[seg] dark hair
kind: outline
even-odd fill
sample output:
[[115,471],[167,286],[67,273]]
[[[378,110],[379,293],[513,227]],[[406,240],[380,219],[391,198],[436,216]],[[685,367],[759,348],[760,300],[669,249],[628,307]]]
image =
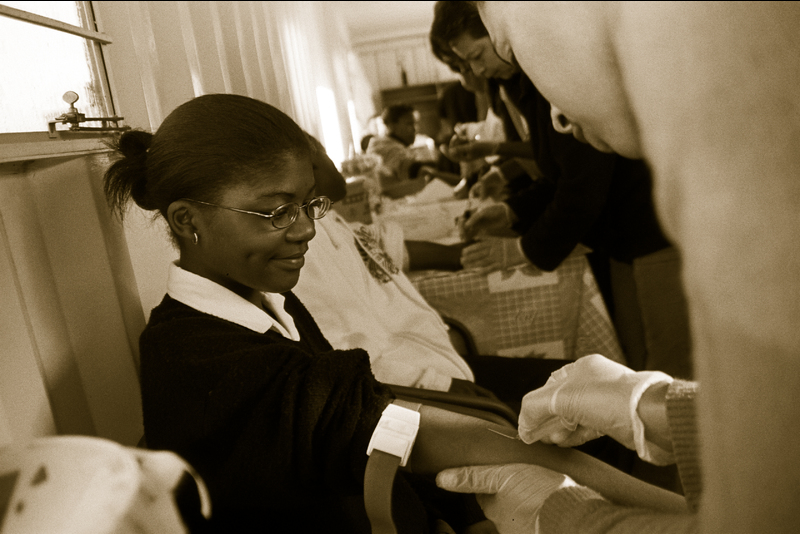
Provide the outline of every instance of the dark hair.
[[394,104],[385,108],[382,114],[382,119],[386,125],[392,124],[398,122],[399,119],[408,114],[413,114],[415,110],[411,105],[405,104]]
[[430,33],[431,38],[448,45],[466,33],[476,40],[489,35],[480,17],[479,11],[473,1],[446,1],[438,0],[434,7],[434,18]]
[[465,62],[452,50],[448,44],[435,37],[432,31],[429,35],[429,41],[433,55],[440,61],[445,64],[455,73],[459,73],[463,72]]
[[104,191],[110,206],[122,218],[129,199],[145,210],[158,211],[165,217],[170,203],[185,197],[214,202],[224,188],[252,179],[255,172],[271,171],[278,172],[293,158],[311,158],[311,148],[306,134],[291,118],[269,104],[245,96],[226,94],[211,94],[194,98],[172,111],[154,134],[140,130],[126,131],[111,144],[120,157],[107,170],[104,177]]

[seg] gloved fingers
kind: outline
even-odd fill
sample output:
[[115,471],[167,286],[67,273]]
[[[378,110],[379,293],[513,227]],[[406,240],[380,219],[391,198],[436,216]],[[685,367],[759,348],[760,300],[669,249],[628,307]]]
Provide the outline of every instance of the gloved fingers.
[[[491,244],[487,245],[485,241],[476,243],[462,250],[461,263],[464,269],[471,269],[478,270],[480,274],[486,274],[504,268],[501,262],[502,256],[494,253],[495,249]],[[467,252],[467,248],[476,247],[472,250]]]
[[552,373],[545,385],[528,393],[523,397],[518,422],[518,430],[520,438],[527,444],[537,441],[550,432],[556,425],[564,427],[560,422],[561,417],[552,412],[553,399],[561,387],[566,381],[569,375],[569,369],[574,363],[565,366]]
[[533,426],[520,424],[518,431],[521,440],[527,444],[530,444],[539,441],[550,444],[560,444],[568,438],[578,426],[558,416],[552,416],[540,424]]
[[492,255],[492,246],[491,242],[484,240],[480,240],[472,244],[463,248],[461,254],[461,263],[466,268],[471,268],[484,267],[493,262]]
[[540,440],[543,443],[552,444],[564,448],[575,447],[600,437],[605,434],[590,428],[581,426],[577,426],[576,430],[572,431],[565,427],[560,431],[555,433]]
[[471,215],[464,223],[464,231],[475,236],[478,231],[496,226],[503,223],[505,218],[505,213],[502,207],[490,206],[479,210]]
[[569,365],[573,367],[572,373],[576,375],[585,375],[585,379],[594,380],[600,379],[609,380],[614,380],[624,375],[636,373],[634,371],[623,365],[613,361],[599,354],[592,354],[580,358],[572,364]]
[[479,181],[470,188],[469,193],[469,198],[478,200],[482,200],[486,199],[489,195],[486,186],[487,185]]
[[477,271],[478,274],[485,275],[495,271],[502,270],[502,266],[491,258],[486,258],[482,260],[471,262],[466,262],[462,260],[462,267],[466,270],[472,270]]
[[494,494],[499,490],[503,482],[502,477],[504,465],[489,465],[487,466],[475,466],[446,469],[437,474],[436,479],[437,486],[448,491],[459,493]]

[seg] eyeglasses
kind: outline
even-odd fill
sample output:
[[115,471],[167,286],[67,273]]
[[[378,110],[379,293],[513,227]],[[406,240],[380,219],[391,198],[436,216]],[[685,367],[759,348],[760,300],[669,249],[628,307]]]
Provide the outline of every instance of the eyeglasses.
[[311,220],[316,220],[320,219],[326,215],[333,203],[327,196],[318,196],[301,205],[294,203],[288,203],[282,205],[268,213],[263,213],[234,208],[198,200],[186,198],[181,199],[188,201],[241,213],[254,215],[271,220],[273,227],[277,229],[283,229],[288,227],[295,222],[301,209],[305,209],[307,215]]

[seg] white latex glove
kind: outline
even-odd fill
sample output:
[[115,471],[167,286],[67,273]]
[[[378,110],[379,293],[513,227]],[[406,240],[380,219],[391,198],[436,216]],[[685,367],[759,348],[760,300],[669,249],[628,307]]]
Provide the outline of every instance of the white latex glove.
[[476,243],[466,246],[461,253],[461,264],[466,269],[479,269],[483,274],[487,273],[502,270],[529,262],[520,249],[519,238],[495,237],[480,237]]
[[564,447],[576,446],[606,434],[628,448],[636,451],[643,460],[661,465],[672,462],[671,454],[651,443],[645,441],[643,424],[637,413],[638,404],[644,391],[653,385],[672,382],[672,378],[659,371],[635,372],[598,354],[581,357],[576,361],[554,372],[544,386],[527,394],[523,399],[519,423],[519,436],[526,444],[538,441],[557,444]]
[[538,466],[527,464],[508,464],[503,465],[477,466],[447,469],[439,473],[436,478],[437,485],[445,490],[462,493],[475,493],[478,501],[486,517],[494,522],[500,534],[533,534],[536,530],[536,524],[540,510],[545,500],[553,493],[562,488],[577,485],[571,478],[563,474]]
[[469,191],[469,197],[473,199],[483,200],[487,198],[492,198],[499,201],[506,197],[507,193],[506,189],[507,183],[502,171],[499,167],[493,166],[487,172],[482,175]]
[[489,235],[509,237],[514,235],[512,228],[515,218],[509,206],[504,203],[496,203],[482,208],[466,217],[460,221],[460,232],[463,240],[470,241],[479,236],[485,235]]

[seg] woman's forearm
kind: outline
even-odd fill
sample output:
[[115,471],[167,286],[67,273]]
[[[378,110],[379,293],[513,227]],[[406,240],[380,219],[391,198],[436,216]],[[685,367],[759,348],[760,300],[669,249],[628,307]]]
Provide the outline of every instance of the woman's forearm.
[[532,146],[528,141],[513,141],[511,142],[500,142],[495,153],[498,155],[513,158],[534,159],[534,154]]
[[609,500],[619,504],[672,512],[687,512],[686,504],[682,496],[645,483],[577,450],[535,443],[528,446],[519,440],[501,436],[490,429],[508,436],[516,436],[515,429],[494,424],[475,418],[423,405],[421,409],[421,425],[409,466],[414,472],[433,475],[446,468],[474,465],[489,465],[515,463],[527,463],[534,464],[566,474],[578,483],[596,490]]

